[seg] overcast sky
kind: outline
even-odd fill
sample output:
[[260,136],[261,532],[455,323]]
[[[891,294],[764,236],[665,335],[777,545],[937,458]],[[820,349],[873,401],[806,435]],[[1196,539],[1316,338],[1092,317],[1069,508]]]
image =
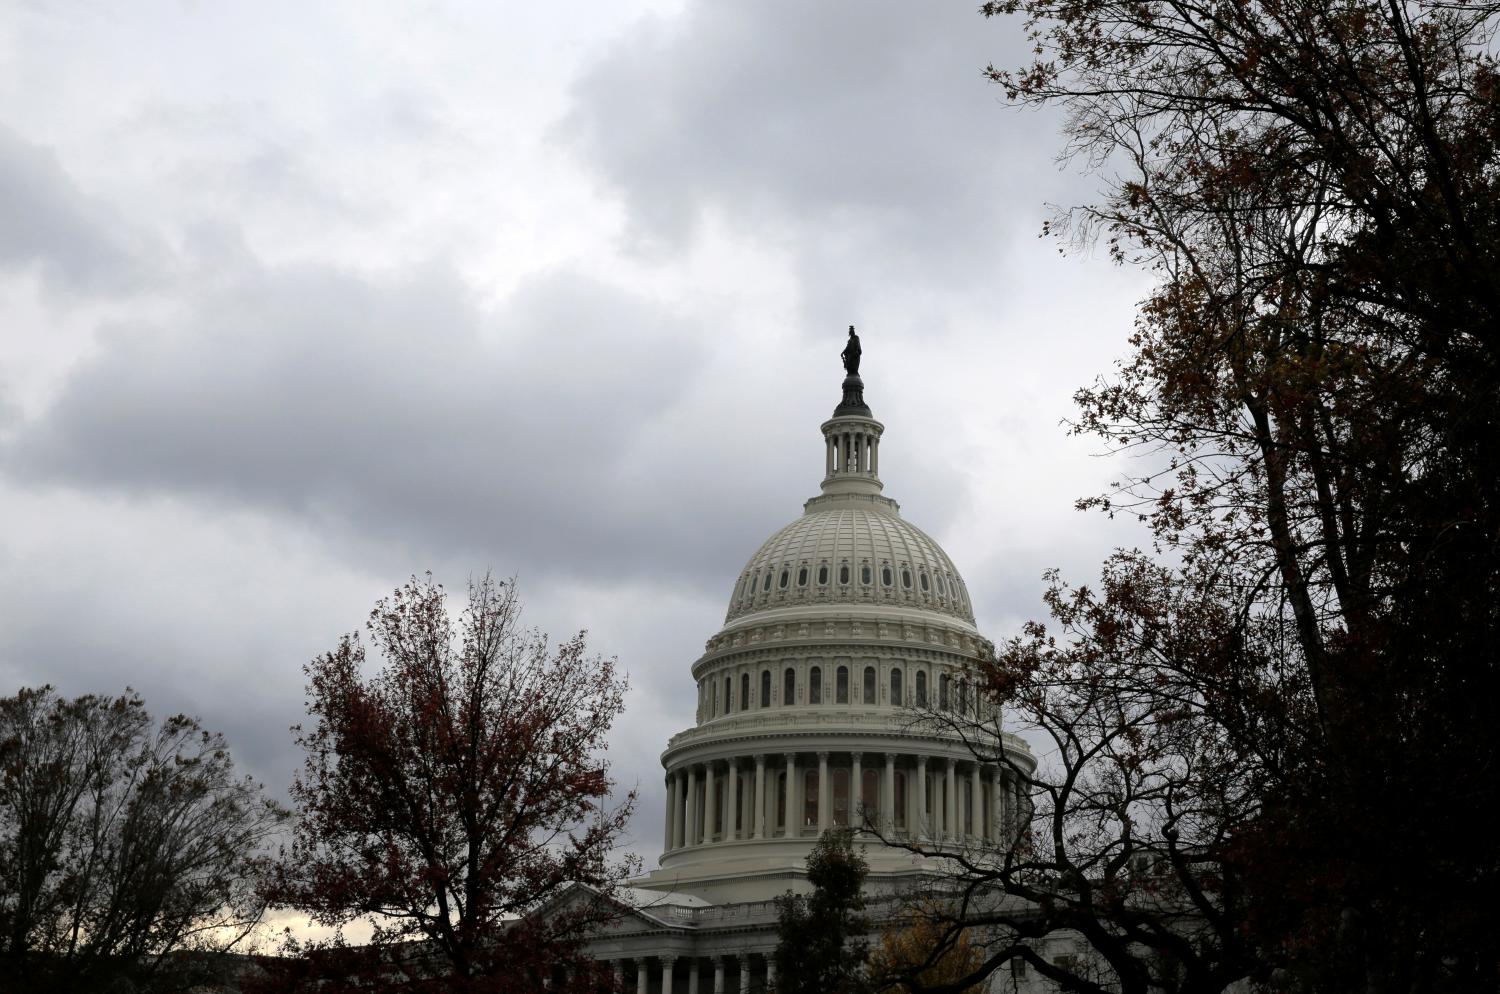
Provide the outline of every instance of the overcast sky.
[[1103,490],[1116,471],[1093,440],[1066,436],[1071,394],[1122,355],[1145,277],[1038,237],[1050,205],[1086,201],[1101,182],[1058,160],[1059,118],[1010,108],[981,70],[1025,58],[1019,23],[984,19],[966,2],[696,2],[567,4],[8,3],[0,13],[0,688],[52,682],[67,694],[137,688],[157,715],[184,709],[227,735],[239,764],[281,794],[300,761],[287,729],[303,715],[303,663],[361,625],[374,600],[421,570],[460,590],[476,571],[519,576],[530,622],[560,636],[587,627],[594,649],[620,658],[633,686],[610,753],[619,781],[642,790],[635,845],[653,862],[662,838],[661,748],[694,718],[690,666],[718,626],[743,562],[816,491],[824,462],[818,426],[838,400],[845,328],[860,327],[868,401],[886,426],[881,475],[905,516],[941,541],[967,579],[982,630],[998,641],[1041,612],[1042,571],[1054,565],[1085,581],[1112,547],[1140,541],[1128,525],[1072,510],[1073,499]]

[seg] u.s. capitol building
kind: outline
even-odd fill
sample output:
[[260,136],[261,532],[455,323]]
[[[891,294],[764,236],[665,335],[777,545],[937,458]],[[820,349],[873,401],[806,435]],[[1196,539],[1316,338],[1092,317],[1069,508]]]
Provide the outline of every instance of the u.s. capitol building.
[[[1004,732],[1001,745],[1013,765],[985,765],[948,724],[919,718],[920,713],[978,709],[967,667],[992,648],[975,626],[969,590],[950,557],[931,537],[901,517],[898,504],[882,492],[880,449],[884,428],[865,403],[853,329],[853,354],[834,415],[822,424],[822,492],[805,502],[801,515],[766,540],[735,577],[725,621],[691,669],[698,697],[696,724],[671,737],[662,755],[667,795],[664,847],[658,868],[633,883],[630,912],[589,944],[594,958],[613,962],[627,989],[646,994],[759,992],[774,984],[775,897],[789,890],[806,892],[804,861],[821,832],[835,826],[865,827],[894,840],[915,839],[932,848],[998,844],[1025,802],[1022,776],[1036,765],[1023,740]],[[873,895],[899,892],[942,870],[941,863],[883,843],[867,830],[868,889]]]

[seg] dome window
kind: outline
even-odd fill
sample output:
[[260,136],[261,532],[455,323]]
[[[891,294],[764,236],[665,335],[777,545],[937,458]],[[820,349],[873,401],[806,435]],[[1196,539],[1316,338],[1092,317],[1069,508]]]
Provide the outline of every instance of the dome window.
[[841,564],[839,571],[839,583],[842,585],[848,585],[850,581],[850,570],[848,564]]
[[797,579],[797,583],[798,587],[806,587],[808,580],[808,569],[804,566],[799,569]]
[[904,588],[909,589],[912,587],[912,578],[910,570],[907,568],[903,568],[901,572],[902,580],[902,584]]
[[761,675],[760,688],[760,696],[759,707],[764,708],[769,707],[772,694],[772,675],[770,670],[766,668]]
[[835,704],[849,704],[849,669],[845,666],[839,666],[836,671],[836,695]]
[[939,698],[938,705],[941,710],[946,710],[950,709],[951,703],[950,693],[951,687],[951,678],[946,674],[940,675],[939,686]]
[[937,579],[937,585],[940,596],[947,597],[947,587],[945,579],[942,575],[939,575]]
[[892,585],[893,581],[891,568],[886,564],[881,571],[881,579],[882,585],[888,587]]
[[740,703],[740,711],[748,710],[750,706],[750,677],[748,673],[741,674]]
[[930,588],[928,575],[923,571],[919,576],[921,590],[925,593],[929,591]]
[[809,670],[808,695],[808,704],[822,704],[822,696],[821,667],[814,666]]
[[877,676],[875,668],[867,666],[863,673],[863,704],[876,704],[877,688]]
[[790,570],[785,568],[781,572],[778,587],[783,590],[788,587],[790,579]]
[[768,570],[765,575],[762,588],[763,592],[769,592],[772,584],[772,572]]
[[928,702],[928,687],[927,672],[919,670],[915,676],[915,704],[919,707],[926,707]]
[[827,565],[825,564],[819,566],[817,577],[817,581],[820,586],[828,584],[829,572]]
[[898,668],[893,668],[890,674],[890,703],[894,706],[902,706],[903,702],[903,690],[902,671]]
[[783,684],[782,701],[782,706],[791,706],[795,701],[795,670],[789,666],[785,671]]
[[871,584],[873,580],[873,572],[871,567],[867,564],[861,566],[861,583],[867,586]]

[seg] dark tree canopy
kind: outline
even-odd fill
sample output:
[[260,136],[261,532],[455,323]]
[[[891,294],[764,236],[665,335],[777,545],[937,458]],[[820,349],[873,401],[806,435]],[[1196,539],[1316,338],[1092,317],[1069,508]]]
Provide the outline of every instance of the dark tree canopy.
[[121,984],[141,990],[178,990],[213,977],[220,964],[216,955],[238,946],[260,919],[263,905],[257,893],[265,843],[286,817],[251,780],[236,777],[224,740],[181,714],[155,725],[134,691],[112,698],[89,695],[66,701],[44,686],[0,700],[0,964],[4,989],[25,992],[98,990]]
[[[985,5],[985,14],[1022,14],[1037,49],[1032,66],[990,73],[1018,101],[1066,108],[1069,149],[1113,182],[1100,202],[1063,213],[1060,232],[1086,241],[1103,236],[1119,260],[1149,267],[1159,276],[1116,373],[1081,391],[1078,428],[1142,456],[1143,471],[1085,505],[1138,514],[1154,529],[1156,549],[1113,556],[1097,589],[1052,582],[1053,631],[1035,624],[985,669],[991,692],[1058,745],[1036,786],[1036,821],[1014,847],[962,861],[963,881],[1032,896],[1034,930],[1072,928],[1115,973],[1113,989],[1219,990],[1238,975],[1284,990],[1425,991],[1495,989],[1500,977],[1488,910],[1500,873],[1500,840],[1476,828],[1475,812],[1498,807],[1500,705],[1500,100],[1491,3],[1016,0]],[[1063,968],[1055,978],[1069,990],[1095,990],[1096,979]]]
[[578,957],[588,930],[615,913],[610,893],[635,868],[632,860],[611,858],[634,804],[633,792],[612,808],[605,737],[623,706],[625,683],[613,661],[588,654],[582,633],[554,648],[543,634],[521,629],[515,585],[486,578],[470,585],[468,606],[455,623],[442,586],[415,578],[375,607],[366,628],[386,663],[377,673],[366,674],[364,645],[356,634],[308,665],[308,711],[316,724],[297,733],[308,758],[291,791],[298,815],[293,845],[281,858],[272,898],[338,930],[360,918],[374,921],[374,940],[354,950],[340,940],[312,950],[289,981],[329,992],[345,982],[353,989],[501,992],[537,990],[542,980],[571,967],[579,990],[591,982],[595,969]]
[[778,899],[778,945],[775,953],[777,994],[857,994],[868,990],[868,932],[863,887],[867,871],[866,861],[854,844],[851,829],[833,829],[824,833],[806,859],[807,875],[814,892],[807,896],[788,894]]

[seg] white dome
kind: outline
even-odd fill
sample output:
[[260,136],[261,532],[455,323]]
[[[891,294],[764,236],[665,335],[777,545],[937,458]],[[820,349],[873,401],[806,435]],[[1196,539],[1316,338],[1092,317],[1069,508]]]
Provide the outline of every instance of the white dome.
[[950,558],[932,538],[900,517],[896,502],[874,494],[831,494],[808,500],[804,514],[768,538],[743,568],[730,601],[725,623],[752,613],[798,605],[880,604],[928,610],[974,623],[966,588]]

